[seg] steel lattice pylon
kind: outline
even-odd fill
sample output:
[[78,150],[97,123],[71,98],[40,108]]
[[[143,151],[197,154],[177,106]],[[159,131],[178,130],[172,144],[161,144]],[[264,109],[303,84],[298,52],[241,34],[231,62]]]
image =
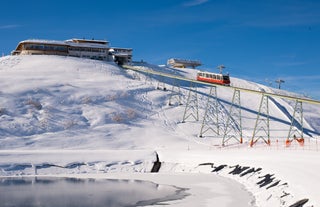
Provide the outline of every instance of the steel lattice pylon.
[[270,136],[269,117],[269,109],[268,102],[269,98],[267,95],[263,94],[261,100],[257,117],[254,129],[252,138],[250,142],[250,146],[252,147],[259,139],[262,139],[266,144],[270,145]]
[[153,81],[152,75],[150,74],[144,74],[145,78],[145,84],[149,84],[152,85]]
[[199,121],[198,103],[197,90],[197,88],[194,82],[191,82],[191,83],[190,87],[187,101],[183,117],[182,123],[184,123],[189,117],[193,117],[196,121]]
[[221,129],[220,122],[218,121],[223,120],[220,118],[219,120],[219,103],[217,97],[217,90],[215,86],[213,87],[211,87],[210,90],[207,101],[205,112],[200,131],[199,137],[203,137],[203,136],[206,132],[211,131],[215,134],[213,135],[220,135],[220,127]]
[[303,112],[302,101],[296,100],[296,101],[293,113],[291,120],[291,123],[288,135],[286,142],[287,147],[293,140],[297,140],[300,144],[304,142],[303,131]]
[[242,127],[241,110],[240,91],[240,90],[235,89],[233,94],[232,103],[229,112],[225,128],[224,135],[222,142],[222,146],[225,146],[225,143],[229,140],[233,138],[237,140],[239,143],[243,143]]
[[175,79],[173,79],[173,82],[171,92],[169,99],[169,106],[174,105],[174,103],[177,103],[178,105],[182,105],[182,95],[180,86],[179,82]]
[[157,89],[160,90],[161,89],[165,91],[167,90],[164,82],[164,77],[161,76],[159,82],[158,80]]

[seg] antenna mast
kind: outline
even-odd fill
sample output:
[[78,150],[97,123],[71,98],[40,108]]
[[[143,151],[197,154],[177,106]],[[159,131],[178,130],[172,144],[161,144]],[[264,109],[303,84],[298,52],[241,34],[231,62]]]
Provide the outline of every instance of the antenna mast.
[[217,65],[217,69],[219,69],[220,73],[221,75],[223,71],[223,69],[227,68],[223,65],[219,65],[218,67]]
[[280,79],[278,79],[274,82],[278,83],[278,89],[281,89],[281,84],[285,82],[285,81],[279,78]]

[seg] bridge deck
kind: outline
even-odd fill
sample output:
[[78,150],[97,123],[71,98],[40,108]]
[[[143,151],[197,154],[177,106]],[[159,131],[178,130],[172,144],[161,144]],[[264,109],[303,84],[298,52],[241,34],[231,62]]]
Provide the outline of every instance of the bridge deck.
[[170,74],[156,71],[149,69],[145,69],[139,66],[137,66],[123,65],[123,68],[132,70],[149,74],[157,75],[169,78],[186,81],[200,84],[205,85],[211,86],[224,87],[237,90],[246,92],[253,93],[270,96],[270,97],[274,97],[283,98],[291,100],[296,100],[307,103],[314,104],[320,104],[320,101],[318,100],[311,99],[298,97],[285,95],[281,94],[270,93],[261,91],[244,88],[232,86],[227,86],[199,81],[196,80]]

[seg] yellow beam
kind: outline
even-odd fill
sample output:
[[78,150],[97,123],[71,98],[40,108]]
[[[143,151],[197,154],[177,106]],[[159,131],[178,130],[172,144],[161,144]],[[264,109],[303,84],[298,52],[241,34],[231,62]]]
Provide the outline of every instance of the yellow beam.
[[192,82],[204,85],[213,86],[223,87],[233,89],[239,90],[245,92],[260,94],[262,95],[263,94],[268,96],[273,97],[283,98],[291,100],[296,100],[312,104],[320,104],[320,101],[311,99],[303,98],[296,97],[292,96],[277,94],[265,92],[249,89],[238,87],[231,86],[227,86],[199,81],[196,80],[183,77],[169,74],[156,71],[148,69],[145,69],[139,66],[137,66],[123,65],[123,68],[141,72],[171,78],[185,81]]

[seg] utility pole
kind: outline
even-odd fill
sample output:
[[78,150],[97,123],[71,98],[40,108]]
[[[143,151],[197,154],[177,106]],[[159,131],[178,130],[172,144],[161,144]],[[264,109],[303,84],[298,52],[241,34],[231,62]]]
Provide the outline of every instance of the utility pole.
[[217,65],[217,69],[219,69],[220,73],[221,75],[223,71],[223,69],[227,68],[223,65],[219,65],[218,67]]
[[274,82],[278,83],[278,89],[281,89],[281,84],[285,82],[285,81],[279,78],[280,79],[278,79]]

